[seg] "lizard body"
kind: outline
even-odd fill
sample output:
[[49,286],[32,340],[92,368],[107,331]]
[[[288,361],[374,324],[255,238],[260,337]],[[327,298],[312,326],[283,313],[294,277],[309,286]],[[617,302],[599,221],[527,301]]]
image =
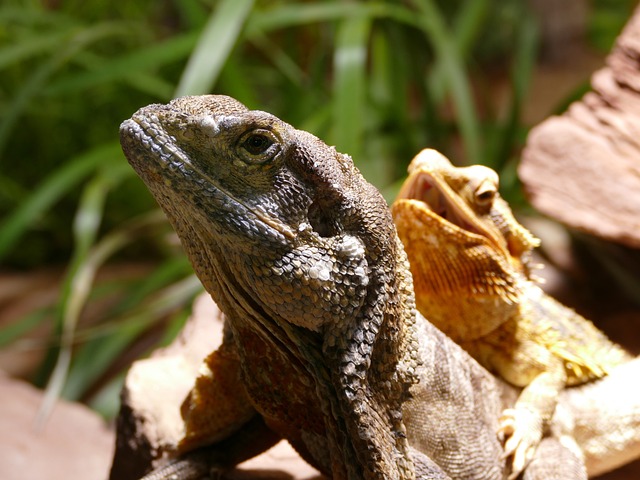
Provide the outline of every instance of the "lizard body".
[[[210,464],[219,469],[229,465],[222,458],[226,449],[242,444],[248,456],[279,438],[286,438],[307,461],[334,479],[504,479],[507,469],[495,431],[501,411],[514,400],[515,390],[497,379],[416,312],[409,264],[382,196],[359,173],[349,157],[267,113],[249,110],[229,97],[211,95],[176,99],[169,104],[144,107],[121,125],[121,141],[127,158],[170,219],[203,285],[226,314],[224,344],[207,358],[201,373],[182,409],[186,430],[174,454],[186,458],[150,474],[149,479],[166,479],[183,470],[193,479],[205,471],[201,453],[188,469],[183,466],[200,447],[211,445]],[[580,446],[595,438],[597,446],[609,439],[627,453],[631,446],[640,450],[640,435],[632,429],[640,423],[640,407],[631,400],[604,426],[596,422]],[[583,451],[559,446],[564,431],[544,444],[550,448],[549,460],[561,461],[566,478],[584,478]],[[244,443],[257,423],[276,435]],[[602,413],[602,406],[583,405],[581,418]],[[594,447],[587,458],[602,456],[608,467],[616,463]],[[630,432],[629,439],[616,443],[620,431]]]
[[[414,478],[401,412],[411,384],[416,383],[417,340],[414,336],[415,311],[407,271],[396,267],[397,262],[406,262],[385,203],[376,189],[364,181],[349,158],[330,148],[308,133],[294,129],[267,113],[250,111],[234,100],[222,96],[177,99],[168,106],[152,106],[134,116],[123,130],[123,145],[131,162],[167,214],[178,233],[201,281],[227,315],[230,339],[227,347],[238,357],[247,403],[275,430],[324,471],[336,478]],[[189,449],[228,434],[228,425],[221,429],[216,418],[210,422],[213,432],[202,432],[202,413],[212,409],[185,404],[186,435],[181,450]],[[221,372],[217,352],[208,362],[209,370],[191,398],[219,398],[215,383],[207,380]],[[157,161],[149,164],[149,148],[158,150]]]
[[505,409],[500,421],[499,434],[506,439],[505,452],[513,457],[513,477],[520,473],[531,459],[553,415],[559,393],[566,386],[578,385],[604,376],[615,367],[631,358],[623,349],[614,344],[590,322],[545,294],[530,278],[529,254],[540,243],[532,234],[516,221],[507,203],[498,195],[498,174],[485,166],[456,167],[435,150],[423,150],[411,163],[408,176],[392,208],[395,222],[410,259],[419,310],[488,369],[523,390],[514,408]]

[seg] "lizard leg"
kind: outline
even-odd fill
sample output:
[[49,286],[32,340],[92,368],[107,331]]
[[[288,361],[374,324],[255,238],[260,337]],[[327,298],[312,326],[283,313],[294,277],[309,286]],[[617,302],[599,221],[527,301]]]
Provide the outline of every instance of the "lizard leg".
[[198,480],[204,478],[216,478],[218,473],[234,466],[261,453],[277,443],[281,439],[278,435],[267,427],[261,416],[256,414],[253,418],[228,438],[214,444],[193,450],[146,474],[141,480]]
[[563,390],[566,384],[566,374],[562,363],[559,359],[555,358],[547,367],[547,371],[537,375],[522,391],[514,407],[505,410],[499,420],[498,436],[505,442],[505,456],[512,456],[512,472],[509,478],[514,479],[524,470],[532,459],[554,413],[559,393]]
[[415,474],[416,480],[452,480],[433,460],[431,460],[428,456],[414,448],[409,447],[415,468]]
[[[523,480],[584,480],[588,479],[583,457],[579,453],[579,448],[572,438],[565,437],[561,440],[554,437],[545,437],[540,443],[532,460],[526,469],[523,476]],[[572,442],[573,445],[567,445],[567,442]]]
[[257,414],[250,401],[241,382],[240,375],[240,362],[232,342],[224,342],[220,347],[206,358],[193,388],[183,403],[181,409],[185,429],[185,433],[177,448],[178,455],[202,446],[218,442],[228,437],[244,425]]

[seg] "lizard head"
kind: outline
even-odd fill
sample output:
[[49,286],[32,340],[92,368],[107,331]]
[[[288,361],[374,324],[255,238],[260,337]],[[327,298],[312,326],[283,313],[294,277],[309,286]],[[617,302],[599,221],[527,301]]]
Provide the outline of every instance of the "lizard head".
[[[209,95],[179,98],[166,105],[152,105],[141,109],[121,125],[121,141],[128,160],[146,184],[174,226],[202,282],[218,301],[232,309],[243,308],[240,301],[258,303],[266,315],[318,333],[330,328],[339,314],[348,319],[363,305],[370,283],[372,257],[383,254],[394,234],[389,214],[377,192],[360,176],[349,157],[338,152],[307,132],[297,130],[267,112],[249,110],[230,97]],[[368,211],[360,211],[359,198],[365,191],[369,198]]]
[[[397,469],[406,457],[397,451],[406,447],[399,411],[410,384],[415,383],[416,347],[413,331],[415,308],[408,265],[387,206],[379,192],[364,180],[349,156],[337,152],[309,133],[297,130],[269,113],[251,110],[229,97],[208,95],[178,98],[166,105],[152,105],[142,108],[121,125],[121,142],[126,156],[171,221],[200,280],[225,313],[241,357],[252,348],[242,342],[256,337],[311,374],[326,412],[342,412],[327,428],[344,458],[339,462],[347,466],[349,454],[360,456],[362,468],[376,470],[383,461]],[[396,435],[364,434],[364,429],[392,429]],[[375,400],[389,412],[368,413]],[[248,377],[266,374],[246,371]],[[375,445],[393,439],[397,444]],[[242,368],[252,369],[248,360]]]
[[[455,168],[446,157],[434,150],[426,149],[419,153],[410,164],[408,177],[401,188],[392,209],[399,235],[405,245],[413,273],[418,307],[427,317],[457,341],[471,340],[492,330],[506,319],[519,294],[518,281],[528,275],[528,254],[540,242],[516,221],[508,205],[498,194],[498,175],[492,169],[479,165]],[[456,318],[471,318],[461,325]]]

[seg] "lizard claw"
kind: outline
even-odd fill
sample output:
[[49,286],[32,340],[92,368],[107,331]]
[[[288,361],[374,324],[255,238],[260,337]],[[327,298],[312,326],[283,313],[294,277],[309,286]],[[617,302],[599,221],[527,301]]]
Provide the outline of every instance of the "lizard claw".
[[530,462],[542,437],[542,420],[540,416],[531,410],[521,408],[505,409],[499,420],[498,437],[504,444],[505,453],[503,458],[512,457],[511,466],[511,473],[508,480],[513,480],[518,477]]

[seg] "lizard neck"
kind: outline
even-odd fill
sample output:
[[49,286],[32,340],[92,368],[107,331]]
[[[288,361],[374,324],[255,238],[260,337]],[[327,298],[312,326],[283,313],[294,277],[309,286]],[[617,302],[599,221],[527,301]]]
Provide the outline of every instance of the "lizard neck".
[[[298,434],[281,431],[285,436],[298,435],[307,446],[315,429],[304,416],[289,419],[294,403],[308,403],[321,419],[324,443],[330,458],[323,462],[334,478],[411,479],[414,475],[401,413],[418,362],[414,328],[415,310],[408,266],[387,206],[379,192],[365,181],[350,159],[306,132],[297,130],[265,112],[250,111],[225,97],[207,96],[187,98],[142,109],[122,125],[121,138],[127,157],[169,217],[202,283],[227,316],[251,399],[270,425],[290,425]],[[282,397],[283,375],[270,367],[269,357],[273,357],[276,370],[285,370],[300,385]],[[301,390],[303,402],[296,402],[292,394]],[[280,402],[277,411],[269,411],[269,402]]]
[[356,455],[363,453],[363,464],[366,478],[413,478],[414,470],[408,450],[405,427],[402,417],[402,406],[408,398],[409,387],[417,382],[414,372],[417,365],[416,311],[410,271],[405,253],[394,233],[388,253],[380,258],[376,272],[371,276],[379,280],[371,289],[364,309],[355,321],[338,328],[332,335],[342,340],[333,345],[328,345],[325,338],[324,354],[336,368],[331,371],[333,385],[337,385],[336,396],[351,433],[350,437],[355,443]]
[[[412,479],[414,474],[402,417],[402,406],[408,397],[409,388],[418,381],[415,376],[418,351],[415,327],[416,310],[410,271],[406,255],[392,225],[389,229],[389,242],[370,242],[367,257],[371,279],[363,305],[356,316],[330,325],[322,332],[315,332],[277,319],[278,313],[254,299],[255,292],[247,291],[237,266],[251,256],[265,257],[266,252],[246,250],[240,259],[227,252],[204,227],[182,232],[183,245],[202,283],[225,313],[242,361],[244,382],[254,406],[276,430],[294,443],[300,443],[300,431],[306,437],[307,447],[315,457],[319,467],[337,478],[389,478]],[[283,403],[274,402],[273,396],[264,392],[274,390],[285,392]],[[278,426],[296,424],[296,429],[278,429]],[[180,232],[179,218],[173,218],[174,227]],[[325,418],[320,429],[317,418]],[[308,442],[310,436],[319,440]]]

